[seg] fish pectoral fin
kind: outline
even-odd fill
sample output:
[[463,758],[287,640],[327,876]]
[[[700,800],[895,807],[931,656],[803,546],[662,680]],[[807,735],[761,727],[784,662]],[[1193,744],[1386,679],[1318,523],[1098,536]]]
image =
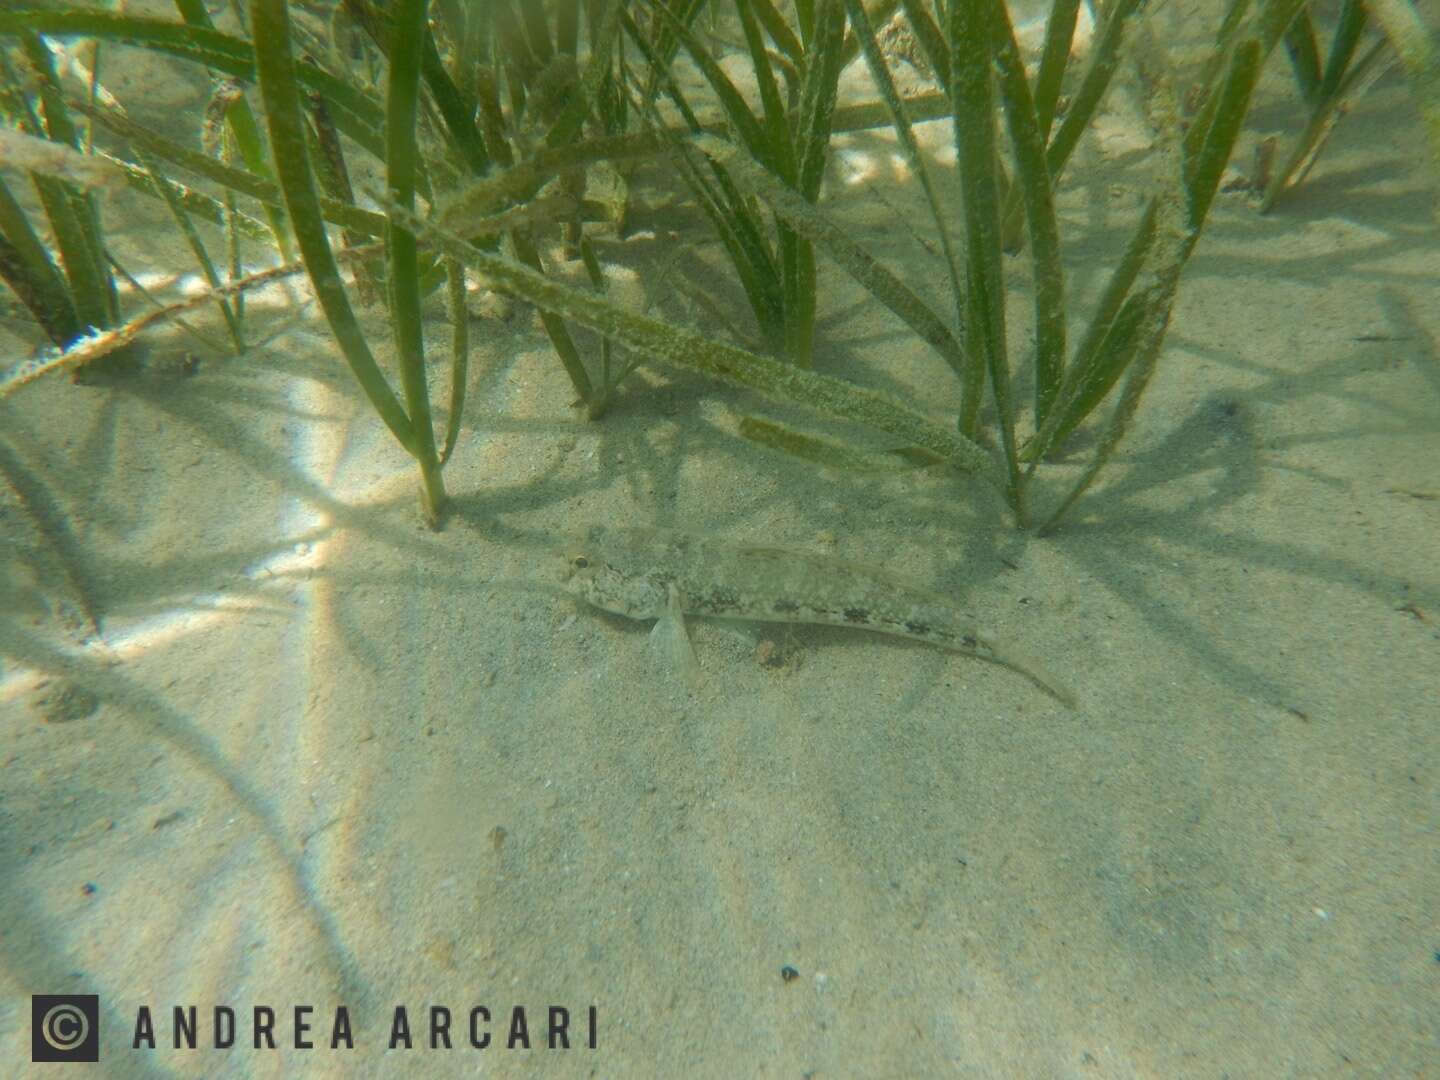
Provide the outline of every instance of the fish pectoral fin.
[[651,633],[651,641],[677,673],[688,688],[695,689],[700,683],[700,668],[684,620],[683,603],[679,592],[674,585],[669,585],[668,609],[656,622]]

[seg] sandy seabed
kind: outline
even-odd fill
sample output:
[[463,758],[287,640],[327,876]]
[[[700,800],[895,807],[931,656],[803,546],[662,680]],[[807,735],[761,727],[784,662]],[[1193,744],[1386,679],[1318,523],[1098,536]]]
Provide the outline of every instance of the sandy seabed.
[[[1160,371],[1120,458],[1056,535],[1019,532],[985,484],[933,471],[871,476],[823,471],[736,438],[746,414],[825,431],[812,415],[658,369],[640,371],[603,422],[587,423],[530,312],[475,324],[470,407],[446,480],[455,508],[442,533],[420,527],[413,469],[365,404],[304,295],[278,288],[251,300],[252,352],[183,374],[181,333],[153,335],[141,375],[84,388],[48,379],[3,402],[4,681],[0,681],[0,890],[4,1059],[28,1062],[30,993],[98,993],[108,1076],[364,1076],[1434,1076],[1440,1057],[1440,261],[1433,181],[1403,84],[1391,78],[1346,119],[1308,183],[1269,217],[1240,193],[1223,194],[1185,279]],[[691,627],[705,678],[689,692],[656,659],[643,625],[581,608],[559,585],[569,535],[616,518],[818,550],[885,567],[957,598],[978,623],[1061,674],[1081,698],[1070,712],[1007,669],[842,629]],[[1147,154],[1112,111],[1080,152],[1061,199],[1069,287],[1082,314],[1093,303],[1141,205]],[[830,265],[822,263],[818,366],[953,415],[955,387],[938,360]],[[896,221],[925,219],[882,134],[842,139],[829,200],[865,245],[940,301],[939,270]],[[610,248],[621,298],[639,296],[626,267],[655,267],[670,249],[643,220],[635,238]],[[1300,122],[1282,81],[1256,112],[1246,143]],[[202,1050],[172,1049],[173,1005],[196,1006]],[[1013,262],[1016,356],[1026,355],[1026,266]],[[277,1050],[250,1051],[255,1005],[274,1008]],[[213,1006],[234,1009],[238,1049],[213,1049]],[[551,1006],[568,1010],[570,1050],[545,1049]],[[434,1005],[448,1009],[453,1050],[427,1049]],[[1054,501],[1085,457],[1054,465],[1038,496]],[[158,1049],[130,1049],[140,1008],[151,1009]],[[387,1049],[397,1006],[405,1006],[415,1048]],[[473,1007],[489,1009],[490,1047],[468,1047]],[[329,1049],[337,1007],[345,1007],[354,1049]],[[842,182],[869,169],[892,209]],[[309,1006],[311,1050],[295,1049],[294,1007]],[[521,1005],[532,1049],[506,1048]],[[159,216],[134,208],[136,249]]]

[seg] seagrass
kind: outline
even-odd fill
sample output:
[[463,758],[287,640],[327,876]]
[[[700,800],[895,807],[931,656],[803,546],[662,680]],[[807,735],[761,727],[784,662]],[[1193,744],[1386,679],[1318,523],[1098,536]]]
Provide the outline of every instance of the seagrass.
[[[241,244],[265,240],[283,265],[297,253],[339,349],[371,407],[419,467],[424,517],[437,526],[445,513],[444,464],[462,450],[471,343],[464,268],[538,308],[557,357],[590,421],[599,422],[639,360],[678,365],[876,430],[896,441],[890,463],[945,461],[1002,489],[1019,524],[1054,528],[1101,473],[1128,431],[1159,363],[1176,297],[1247,115],[1261,71],[1283,42],[1308,120],[1265,184],[1266,210],[1304,177],[1346,106],[1398,55],[1439,153],[1440,47],[1407,0],[1344,1],[1332,30],[1301,0],[1234,0],[1220,14],[1199,84],[1182,97],[1163,70],[1145,88],[1157,136],[1155,186],[1098,301],[1077,312],[1065,283],[1066,225],[1054,207],[1070,158],[1139,45],[1156,41],[1138,0],[1107,4],[1086,62],[1074,61],[1079,0],[1053,0],[1038,58],[1026,58],[1002,0],[817,0],[791,6],[768,0],[578,0],[306,5],[256,0],[218,27],[199,0],[177,0],[177,19],[145,17],[63,2],[0,9],[0,104],[15,146],[55,146],[20,157],[36,198],[21,198],[14,170],[0,181],[0,274],[55,350],[0,375],[3,397],[51,370],[79,371],[193,302],[162,313],[124,311],[105,239],[106,220],[80,162],[102,163],[109,177],[163,201],[205,280],[234,352],[245,349],[243,291],[271,275],[241,265]],[[759,347],[747,349],[653,313],[625,310],[606,290],[604,225],[622,232],[632,179],[643,166],[646,181],[698,206],[727,256],[735,287],[749,302]],[[822,190],[834,133],[888,125],[918,184],[945,270],[925,289],[868,250]],[[913,402],[859,388],[832,364],[818,322],[817,259],[839,266],[939,359],[931,378],[959,381],[956,413],[936,418],[928,388]],[[103,86],[103,52],[112,42],[146,48],[216,75],[199,151],[136,120]],[[870,469],[887,458],[769,421],[748,421],[741,436],[825,467]],[[1034,347],[1014,356],[1006,323],[1008,260],[1029,259]],[[1052,492],[1049,462],[1085,427],[1098,432],[1076,482]],[[431,304],[451,322],[448,378],[432,379],[422,326]],[[903,96],[897,88],[896,32],[912,36],[911,60],[935,74],[936,90]],[[959,160],[945,169],[922,152],[914,125],[947,120]],[[548,245],[557,232],[584,267],[589,290],[560,282],[546,268]],[[878,100],[838,104],[840,71],[862,56]],[[383,304],[393,339],[382,351],[356,316],[356,302]],[[384,192],[355,190],[347,178],[361,157],[384,178]],[[607,204],[587,186],[604,173],[620,194]],[[334,46],[341,32],[364,44],[359,60]],[[60,73],[54,47],[89,56]],[[219,227],[225,256],[211,254]]]

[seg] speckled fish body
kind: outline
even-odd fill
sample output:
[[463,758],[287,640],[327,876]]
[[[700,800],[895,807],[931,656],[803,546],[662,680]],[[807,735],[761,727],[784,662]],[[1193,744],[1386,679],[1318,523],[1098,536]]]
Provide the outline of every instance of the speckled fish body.
[[821,555],[782,548],[729,543],[697,535],[653,528],[596,526],[568,555],[568,587],[595,607],[635,619],[663,619],[675,611],[703,617],[766,622],[847,626],[911,639],[1004,665],[1025,676],[1072,708],[1075,699],[1035,664],[1000,646],[965,623],[963,612],[940,596],[869,567]]

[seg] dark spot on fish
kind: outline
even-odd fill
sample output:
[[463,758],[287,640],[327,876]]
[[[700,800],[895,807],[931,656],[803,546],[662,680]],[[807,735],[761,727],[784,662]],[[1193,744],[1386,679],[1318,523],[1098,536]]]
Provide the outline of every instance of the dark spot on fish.
[[869,617],[869,612],[863,608],[852,607],[845,609],[843,614],[846,621],[852,623],[863,623],[868,621]]
[[907,621],[904,625],[907,632],[918,635],[925,635],[930,633],[931,629],[930,625],[922,622],[914,621]]
[[799,606],[796,602],[785,599],[773,601],[772,610],[777,613],[788,614],[793,614],[799,610]]

